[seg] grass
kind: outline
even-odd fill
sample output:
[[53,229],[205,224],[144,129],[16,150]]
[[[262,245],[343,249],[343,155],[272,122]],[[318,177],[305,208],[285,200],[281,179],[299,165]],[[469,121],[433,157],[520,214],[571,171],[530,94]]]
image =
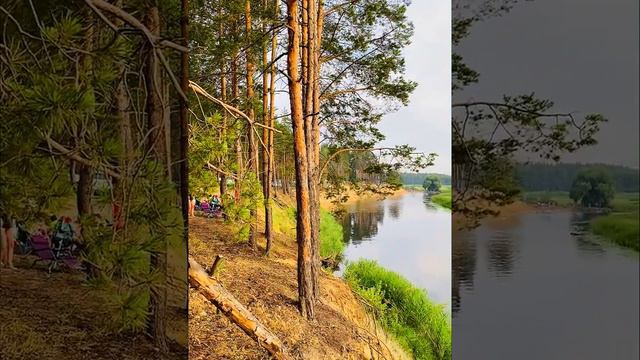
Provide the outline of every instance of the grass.
[[441,206],[446,208],[451,209],[452,205],[452,195],[451,186],[442,185],[440,189],[440,193],[431,196],[431,200],[435,203]]
[[592,231],[596,234],[621,246],[627,247],[640,252],[640,225],[638,220],[640,215],[639,206],[639,197],[638,193],[618,193],[611,203],[613,210],[611,214],[594,219],[591,224]]
[[[342,226],[328,210],[321,209],[320,220],[320,254],[321,258],[327,260],[331,263],[336,263],[344,251],[345,247],[343,239],[343,231]],[[293,237],[295,237],[296,226],[295,213],[295,208],[287,206],[281,206],[275,205],[272,207],[273,215],[273,223],[274,231]]]
[[622,214],[612,214],[594,219],[591,225],[593,232],[619,245],[633,249],[636,251],[640,251],[639,231],[638,212],[634,215]]
[[361,260],[348,264],[345,270],[344,277],[351,287],[371,305],[377,315],[378,319],[386,330],[395,336],[399,343],[417,359],[451,359],[451,325],[450,318],[443,306],[435,304],[429,299],[425,291],[414,286],[407,280],[400,275],[384,268],[371,260]]
[[329,259],[336,260],[341,256],[345,249],[345,244],[343,240],[343,230],[342,226],[331,213],[325,210],[321,210],[320,223],[320,255],[322,259]]

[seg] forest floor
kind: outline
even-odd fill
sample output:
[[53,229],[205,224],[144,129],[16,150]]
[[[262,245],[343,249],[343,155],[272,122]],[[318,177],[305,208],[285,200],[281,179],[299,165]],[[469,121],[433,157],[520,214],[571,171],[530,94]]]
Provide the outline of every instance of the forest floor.
[[[364,304],[343,280],[327,273],[322,273],[320,279],[321,292],[319,302],[316,306],[316,321],[308,321],[302,318],[297,309],[296,238],[282,233],[275,233],[273,250],[268,258],[264,256],[264,238],[261,233],[258,251],[252,251],[247,244],[235,241],[232,227],[221,220],[191,217],[189,251],[191,256],[204,267],[208,267],[217,255],[223,255],[223,262],[215,277],[228,290],[283,342],[292,359],[408,359],[405,352],[377,326],[365,308]],[[268,353],[222,314],[195,289],[189,289],[189,349],[190,359],[268,359]]]
[[[106,328],[110,317],[106,304],[108,302],[100,291],[88,287],[84,281],[84,274],[77,271],[55,271],[48,277],[45,264],[30,268],[35,256],[23,256],[17,255],[15,260],[16,270],[0,268],[0,359],[6,360],[21,359],[63,359],[72,360],[89,359],[93,360],[162,359],[186,359],[186,337],[174,336],[182,345],[170,340],[171,355],[162,355],[155,349],[150,340],[143,335],[122,334],[118,335]],[[178,306],[169,306],[168,336],[187,332],[184,312]]]

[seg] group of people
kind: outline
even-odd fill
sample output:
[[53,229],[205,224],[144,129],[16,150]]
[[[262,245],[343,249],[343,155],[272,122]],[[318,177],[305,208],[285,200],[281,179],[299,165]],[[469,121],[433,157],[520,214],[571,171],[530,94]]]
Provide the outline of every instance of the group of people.
[[214,212],[219,211],[223,211],[222,199],[216,194],[208,197],[201,197],[199,200],[197,197],[190,195],[189,198],[189,216],[194,216],[196,209],[205,211],[208,210]]
[[[29,235],[22,225],[18,226],[16,219],[6,216],[0,216],[0,268],[4,267],[16,270],[14,263],[14,254],[18,245],[19,231],[26,235],[26,241],[28,241]],[[75,240],[75,232],[72,219],[67,216],[59,216],[52,215],[49,219],[49,224],[45,224],[37,231],[47,235],[50,245],[52,249],[60,249],[64,248],[77,247]]]

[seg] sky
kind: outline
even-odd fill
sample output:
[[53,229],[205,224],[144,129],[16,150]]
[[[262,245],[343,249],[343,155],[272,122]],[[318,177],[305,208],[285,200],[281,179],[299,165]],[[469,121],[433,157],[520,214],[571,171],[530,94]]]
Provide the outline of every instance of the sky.
[[450,1],[432,0],[413,0],[407,11],[407,15],[414,26],[414,34],[411,44],[404,49],[406,65],[406,77],[411,80],[417,82],[418,86],[413,93],[408,106],[400,108],[397,112],[386,115],[378,126],[387,138],[380,144],[391,146],[405,144],[413,146],[420,152],[439,154],[433,166],[427,168],[425,172],[451,174],[451,25],[451,5]]
[[639,125],[638,22],[639,2],[635,0],[535,0],[528,2],[521,1],[507,14],[501,17],[488,19],[473,26],[470,35],[458,49],[467,64],[480,73],[480,83],[469,87],[455,100],[497,100],[503,94],[519,94],[535,92],[537,96],[554,100],[556,111],[573,112],[578,116],[598,112],[610,120],[603,124],[597,138],[599,144],[562,157],[563,162],[604,163],[623,165],[638,168],[639,150]]

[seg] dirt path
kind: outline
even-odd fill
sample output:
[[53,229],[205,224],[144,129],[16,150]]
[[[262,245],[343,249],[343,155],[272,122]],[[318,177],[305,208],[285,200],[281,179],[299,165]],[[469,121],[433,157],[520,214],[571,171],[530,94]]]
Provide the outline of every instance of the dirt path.
[[[174,353],[167,357],[160,356],[146,337],[139,335],[115,335],[105,329],[109,315],[99,292],[88,287],[83,281],[83,274],[76,272],[54,272],[49,278],[42,264],[30,269],[34,256],[17,256],[16,263],[18,270],[0,269],[0,359],[6,360],[21,359],[65,359],[70,360],[89,359],[93,360],[104,359],[186,359],[186,349],[173,345]],[[180,321],[180,314],[173,308],[173,322]]]
[[[234,242],[230,228],[221,221],[197,217],[191,219],[189,252],[202,266],[209,266],[218,253],[224,257],[224,263],[216,278],[243,304],[281,339],[294,359],[401,359],[405,356],[393,342],[388,340],[381,344],[371,333],[375,331],[362,305],[343,281],[325,273],[321,278],[321,299],[316,308],[317,321],[311,322],[302,319],[296,308],[297,296],[295,241],[276,233],[274,250],[268,259],[262,255],[262,245],[256,254],[250,250],[247,244]],[[189,322],[190,335],[189,344],[190,359],[266,359],[269,355],[223,315],[218,313],[196,290],[190,289]],[[381,339],[385,339],[385,334],[380,334]],[[381,358],[379,352],[385,353]]]

